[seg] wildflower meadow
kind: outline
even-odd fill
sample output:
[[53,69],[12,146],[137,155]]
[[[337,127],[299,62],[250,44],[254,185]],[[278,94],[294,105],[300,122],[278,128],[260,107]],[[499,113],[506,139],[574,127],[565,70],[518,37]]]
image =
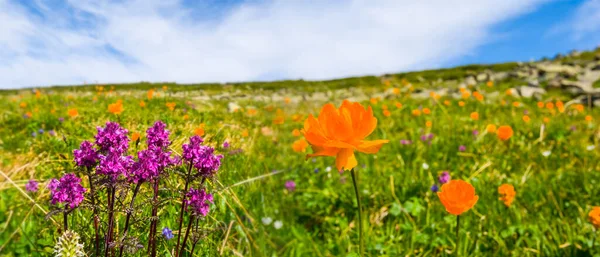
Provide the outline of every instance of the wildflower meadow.
[[[517,71],[532,68],[526,64],[500,64],[485,66],[474,65],[441,70],[313,82],[295,81],[256,83],[180,85],[169,83],[88,85],[0,91],[0,256],[600,256],[600,244],[597,239],[600,227],[600,146],[599,112],[592,95],[584,92],[576,97],[562,89],[552,89],[549,81],[538,87],[543,93],[527,94]],[[599,51],[552,61],[587,61]]]

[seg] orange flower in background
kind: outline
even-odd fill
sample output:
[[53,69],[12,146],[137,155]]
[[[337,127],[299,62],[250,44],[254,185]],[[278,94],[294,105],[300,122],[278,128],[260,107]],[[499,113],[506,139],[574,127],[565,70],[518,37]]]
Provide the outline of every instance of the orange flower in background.
[[50,113],[54,114],[56,111],[55,109],[51,109]]
[[589,214],[588,213],[589,220],[596,229],[600,229],[600,207],[596,206],[597,207],[593,207]]
[[460,90],[459,91],[462,93],[466,92],[466,88],[462,87],[458,89]]
[[305,152],[307,147],[308,147],[308,144],[304,138],[301,138],[293,142],[292,147],[295,152]]
[[273,125],[274,124],[280,125],[283,124],[285,120],[285,116],[282,110],[280,109],[278,109],[276,115],[276,116],[273,121]]
[[464,107],[465,106],[465,102],[461,101],[459,101],[458,104],[460,107]]
[[258,111],[256,109],[250,108],[248,110],[247,108],[247,113],[249,116],[253,116],[257,114]]
[[586,123],[587,122],[591,122],[593,119],[591,115],[586,115],[585,118]]
[[292,135],[295,137],[301,136],[302,134],[300,130],[299,129],[295,129],[292,131]]
[[139,106],[143,108],[144,106],[145,108],[146,104],[144,101],[140,101],[139,104]]
[[41,91],[39,90],[35,90],[35,97],[39,99],[41,96]]
[[303,115],[299,114],[296,114],[292,115],[292,120],[295,122],[299,122],[303,121]]
[[483,95],[480,94],[474,97],[479,101],[483,101],[484,98]]
[[494,83],[493,81],[489,81],[485,84],[489,87],[493,87]]
[[183,120],[188,120],[189,119],[189,115],[187,114],[186,113],[183,117]]
[[432,127],[432,122],[430,121],[426,121],[425,125],[427,125],[425,126],[429,128]]
[[69,115],[67,116],[74,117],[78,116],[78,112],[77,109],[69,109],[67,113]]
[[389,142],[389,140],[378,140],[368,141],[364,139],[375,130],[377,123],[377,119],[375,118],[371,107],[365,108],[359,103],[352,102],[345,100],[337,110],[333,104],[328,104],[324,105],[317,119],[310,114],[304,124],[304,135],[309,144],[311,145],[314,153],[306,156],[308,157],[323,156],[336,156],[336,166],[338,170],[344,169],[349,170],[353,168],[358,164],[354,154],[354,150],[364,153],[373,154],[377,153],[384,144]]
[[265,105],[264,109],[269,112],[275,111],[273,110],[275,109],[274,106],[270,105],[266,106]]
[[244,137],[248,137],[249,136],[249,132],[248,129],[244,129],[241,133],[241,136]]
[[515,107],[519,107],[520,105],[520,103],[518,102],[513,102],[513,106]]
[[393,88],[392,90],[393,94],[398,95],[401,93],[400,89],[398,88]]
[[149,100],[153,98],[154,90],[155,89],[150,89],[149,91],[148,89],[147,96],[147,97]]
[[530,123],[530,117],[528,115],[524,115],[522,118],[524,122],[528,123],[529,121]]
[[119,100],[116,102],[108,105],[108,111],[113,114],[118,115],[122,113],[123,111],[122,101],[120,100]]
[[441,202],[449,213],[455,215],[460,215],[465,212],[471,209],[477,203],[478,197],[475,193],[475,188],[469,183],[459,179],[455,179],[443,184],[440,190],[437,194]]
[[516,193],[513,186],[509,184],[503,184],[498,188],[498,192],[500,196],[499,200],[504,202],[505,206],[510,207],[510,206],[514,200]]
[[163,91],[167,91],[168,87],[165,85],[162,87]]
[[450,106],[451,102],[449,100],[445,100],[443,103],[445,104],[443,105]]
[[469,98],[471,94],[467,91],[466,91],[462,93],[462,98],[465,99]]
[[546,108],[549,109],[553,109],[554,107],[554,103],[550,102],[546,103]]
[[383,104],[382,107],[383,110],[387,110],[388,108],[389,107],[385,104]]
[[470,114],[470,118],[474,120],[478,120],[479,118],[479,114],[477,112],[473,112]]
[[194,130],[194,134],[201,137],[204,136],[205,132],[205,124],[203,123],[198,126],[200,127],[198,127]]
[[555,106],[558,108],[564,108],[564,103],[562,101],[558,100],[557,102],[556,100]]
[[389,110],[385,109],[384,111],[383,109],[383,115],[386,117],[390,117],[391,116],[391,112]]
[[431,110],[428,108],[423,108],[422,112],[424,113],[422,114],[427,114],[425,115],[431,114]]
[[288,104],[292,101],[291,100],[289,97],[285,97],[284,100],[285,103]]
[[578,104],[574,105],[574,107],[577,111],[582,112],[584,111],[584,105],[582,104]]
[[549,123],[550,122],[550,118],[546,117],[544,117],[543,120],[544,123]]
[[488,124],[486,128],[486,131],[491,134],[496,132],[497,127],[495,126],[497,125],[492,124]]
[[400,109],[401,108],[403,107],[402,103],[398,102],[395,103],[396,108]]
[[136,132],[134,132],[133,134],[132,132],[131,141],[137,141],[140,137],[140,133]]
[[170,111],[173,111],[175,109],[176,103],[174,102],[167,102],[166,105]]
[[507,125],[503,125],[503,126],[498,127],[497,131],[497,135],[500,140],[505,141],[509,139],[513,136],[513,130],[511,127]]
[[542,102],[537,102],[538,109],[539,108],[544,108],[544,105],[546,105]]
[[505,94],[509,96],[512,95],[512,91],[509,89],[508,88],[505,92]]
[[18,105],[22,108],[23,108],[27,107],[27,103],[26,102],[22,102]]
[[371,98],[370,100],[371,104],[376,105],[377,104],[379,99],[377,98]]
[[32,117],[32,113],[30,112],[28,112],[24,115],[28,118],[31,118]]
[[421,111],[417,109],[416,109],[412,111],[412,115],[415,116],[420,116],[421,115]]

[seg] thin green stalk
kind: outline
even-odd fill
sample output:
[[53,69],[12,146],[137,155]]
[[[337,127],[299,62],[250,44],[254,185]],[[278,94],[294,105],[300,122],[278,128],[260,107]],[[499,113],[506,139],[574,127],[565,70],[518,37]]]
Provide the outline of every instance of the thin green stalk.
[[64,231],[65,233],[68,229],[68,218],[67,220],[68,212],[68,206],[70,205],[66,204],[65,203],[65,208],[63,214]]
[[460,220],[460,215],[457,215],[457,219],[456,232],[456,247],[455,251],[457,256],[459,255],[460,235],[459,237]]
[[359,252],[360,256],[363,256],[364,248],[363,228],[362,219],[362,211],[360,198],[359,194],[358,183],[358,177],[355,173],[354,169],[351,169],[350,173],[351,173],[355,193],[358,206],[358,214],[359,234]]

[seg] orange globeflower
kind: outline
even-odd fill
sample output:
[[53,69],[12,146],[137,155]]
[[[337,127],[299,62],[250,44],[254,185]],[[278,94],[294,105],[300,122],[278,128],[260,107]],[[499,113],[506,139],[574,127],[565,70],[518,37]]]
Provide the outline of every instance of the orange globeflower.
[[550,102],[546,103],[546,108],[549,109],[553,109],[554,107],[554,103]]
[[431,110],[428,108],[423,108],[422,113],[427,115],[431,113]]
[[584,111],[584,105],[582,104],[578,104],[574,105],[574,107],[577,111],[582,112]]
[[146,104],[144,101],[140,101],[139,104],[139,106],[143,108],[144,106],[145,108]]
[[108,111],[113,114],[117,114],[115,115],[121,114],[123,110],[122,101],[121,102],[120,100],[115,103],[109,104],[108,107]]
[[597,207],[593,207],[591,211],[590,211],[588,215],[589,219],[592,224],[596,229],[600,229],[600,207],[596,206]]
[[25,102],[21,102],[20,105],[21,108],[25,108],[27,105],[27,103]]
[[458,104],[460,107],[464,107],[465,106],[465,102],[461,101],[459,101]]
[[136,132],[134,132],[133,134],[132,132],[131,141],[137,141],[140,137],[140,133]]
[[383,115],[386,117],[390,117],[391,116],[391,112],[389,110],[385,109],[384,111],[383,109]]
[[495,126],[497,125],[492,124],[488,124],[486,128],[486,131],[491,134],[496,132],[497,127]]
[[520,105],[520,103],[518,102],[513,102],[513,106],[515,107],[519,107]]
[[544,108],[545,103],[544,105],[544,103],[540,101],[541,102],[537,102],[538,109],[539,108]]
[[470,115],[471,119],[476,120],[480,119],[479,118],[479,116],[477,112],[472,112]]
[[488,87],[493,87],[494,83],[493,81],[489,81],[486,83]]
[[591,122],[593,118],[592,117],[591,115],[586,115],[585,117],[585,121],[590,122]]
[[70,117],[74,117],[78,116],[78,112],[77,109],[69,109],[68,112],[67,112]]
[[292,135],[295,137],[301,136],[302,134],[300,130],[299,129],[295,129],[292,131]]
[[248,137],[249,136],[249,132],[248,129],[244,129],[241,133],[241,136],[244,137]]
[[421,111],[417,109],[416,109],[412,111],[412,115],[415,116],[420,116],[421,115]]
[[194,134],[201,137],[204,136],[205,132],[204,127],[205,129],[205,124],[203,123],[199,125],[199,127],[194,130]]
[[378,98],[371,98],[370,100],[371,104],[375,104],[374,105],[378,103]]
[[400,109],[401,108],[403,107],[402,103],[398,102],[397,103],[396,101],[395,106]]
[[460,215],[465,212],[472,208],[476,203],[478,201],[478,197],[475,193],[475,188],[469,183],[459,179],[455,179],[443,184],[440,190],[437,194],[441,202],[449,213],[455,215]]
[[295,152],[305,152],[307,147],[308,147],[308,144],[304,138],[301,138],[292,143],[292,147]]
[[528,115],[524,115],[522,118],[524,122],[528,123],[529,121],[530,123],[530,117]]
[[169,110],[173,111],[175,109],[176,103],[174,102],[167,102],[166,105],[167,106]]
[[188,120],[189,119],[189,115],[187,114],[186,113],[183,117],[184,120]]
[[497,135],[500,140],[505,141],[509,139],[513,136],[513,130],[511,127],[507,125],[503,125],[503,126],[498,127],[497,131]]
[[392,92],[394,93],[392,94],[399,95],[401,91],[400,90],[399,88],[393,88]]
[[503,201],[506,206],[510,208],[510,206],[514,200],[516,193],[513,186],[509,184],[502,184],[498,189],[498,193],[502,196],[498,199],[502,201]]
[[148,89],[147,96],[147,97],[149,100],[153,98],[154,90],[155,89],[150,89],[149,91]]
[[549,123],[550,121],[551,120],[547,117],[544,117],[543,120],[544,123]]
[[467,91],[466,91],[462,93],[462,98],[465,99],[469,98],[471,94]]
[[378,140],[368,141],[364,139],[375,130],[377,123],[377,119],[375,118],[371,107],[365,108],[359,103],[344,100],[342,104],[337,110],[333,104],[328,104],[324,105],[317,119],[311,115],[305,120],[304,127],[304,135],[309,144],[311,145],[314,153],[307,155],[307,157],[322,156],[336,156],[336,166],[338,170],[344,169],[348,170],[352,169],[358,164],[354,154],[355,150],[361,152],[371,154],[377,153],[384,143],[388,143],[390,140]]
[[430,121],[426,121],[426,125],[425,123],[426,127],[432,127],[432,122]]

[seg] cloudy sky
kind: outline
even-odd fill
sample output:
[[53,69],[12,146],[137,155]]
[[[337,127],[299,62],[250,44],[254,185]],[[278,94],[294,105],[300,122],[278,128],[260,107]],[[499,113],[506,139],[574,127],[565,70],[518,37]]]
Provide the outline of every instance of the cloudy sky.
[[324,79],[455,66],[465,64],[531,60],[575,49],[592,49],[600,43],[600,0],[575,1],[527,0],[334,0],[330,1],[260,0],[111,0],[0,0],[0,88],[34,87],[67,84],[133,82],[142,81],[191,83],[196,82],[222,82],[291,79]]

